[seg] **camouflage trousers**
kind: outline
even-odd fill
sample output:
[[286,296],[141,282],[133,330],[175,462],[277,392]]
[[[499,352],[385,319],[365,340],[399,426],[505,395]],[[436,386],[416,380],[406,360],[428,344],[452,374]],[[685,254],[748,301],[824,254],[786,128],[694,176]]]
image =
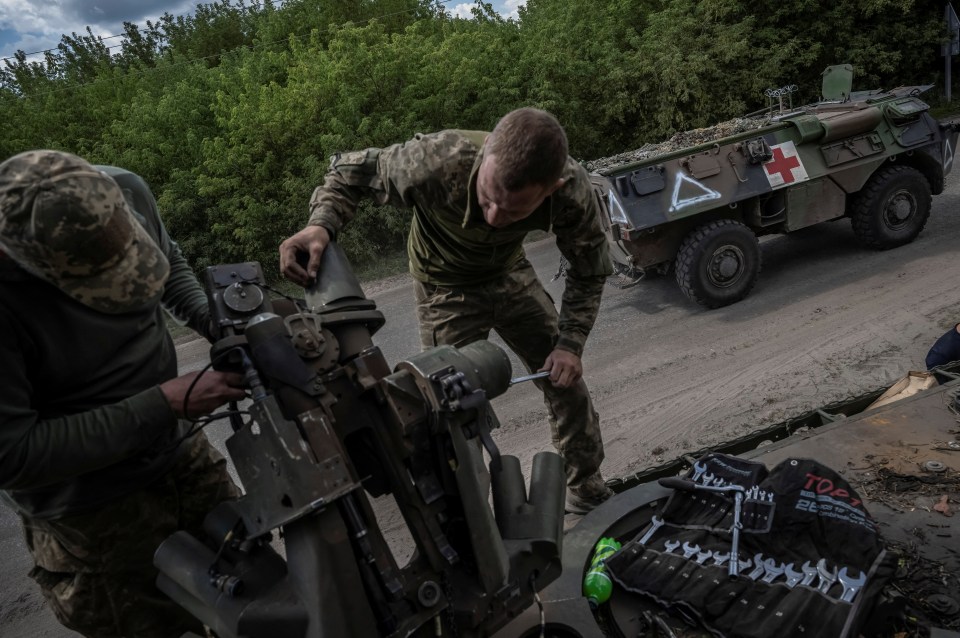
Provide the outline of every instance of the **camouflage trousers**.
[[238,492],[226,470],[226,462],[201,433],[184,444],[191,446],[166,476],[152,484],[93,511],[52,520],[33,519],[21,516],[27,544],[36,564],[29,575],[36,581],[59,621],[68,628],[88,637],[177,638],[188,630],[204,636],[203,626],[155,587],[157,571],[152,562],[155,550],[168,536],[181,528],[200,536],[204,517],[218,502],[238,496]]
[[[559,317],[553,301],[537,277],[531,265],[524,261],[503,278],[485,284],[450,288],[415,281],[415,293],[422,346],[426,349],[440,345],[464,346],[472,342],[487,338],[492,329],[515,352],[529,371],[535,371],[542,366],[557,341]],[[594,409],[588,389],[582,378],[570,388],[555,388],[548,379],[534,381],[543,393],[554,446],[565,460],[568,488],[584,496],[592,496],[588,492],[603,488],[598,473],[604,454],[598,415]]]

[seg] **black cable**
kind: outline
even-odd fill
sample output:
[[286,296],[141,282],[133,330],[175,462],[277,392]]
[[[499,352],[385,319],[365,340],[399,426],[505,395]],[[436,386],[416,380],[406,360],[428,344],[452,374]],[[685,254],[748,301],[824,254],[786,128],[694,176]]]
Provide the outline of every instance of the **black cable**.
[[190,418],[188,408],[189,398],[199,379],[218,361],[224,356],[235,349],[231,349],[219,355],[200,370],[200,371],[190,384],[184,396],[182,403],[182,411],[184,419],[192,423],[196,423],[198,419],[194,419]]
[[159,454],[165,454],[173,452],[184,442],[198,433],[209,424],[219,420],[233,416],[249,416],[251,412],[243,410],[229,410],[195,420],[186,433],[178,439],[171,445],[159,451]]
[[183,399],[182,404],[183,419],[191,423],[186,433],[178,439],[170,446],[160,451],[161,455],[175,451],[186,440],[195,435],[212,422],[235,415],[249,415],[248,411],[231,410],[218,413],[214,415],[204,416],[194,419],[189,416],[189,399],[199,379],[217,363],[227,356],[238,350],[247,365],[252,365],[242,347],[236,346],[217,355],[206,365],[199,372],[189,385]]
[[244,587],[244,583],[240,577],[222,573],[218,568],[218,564],[224,552],[228,546],[239,534],[243,528],[243,524],[242,519],[237,521],[232,529],[226,534],[219,547],[217,552],[208,568],[207,573],[210,579],[210,584],[231,597],[242,594]]

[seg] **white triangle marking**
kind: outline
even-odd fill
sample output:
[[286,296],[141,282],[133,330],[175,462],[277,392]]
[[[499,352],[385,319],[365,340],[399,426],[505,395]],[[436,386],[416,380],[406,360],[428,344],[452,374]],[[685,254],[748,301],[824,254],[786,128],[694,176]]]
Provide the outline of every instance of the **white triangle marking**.
[[[670,211],[673,212],[701,202],[713,200],[722,198],[720,193],[705,186],[696,180],[683,174],[682,172],[678,172],[676,176],[671,203]],[[679,196],[681,187],[684,182],[688,183],[700,190],[702,194],[686,197],[681,200]]]

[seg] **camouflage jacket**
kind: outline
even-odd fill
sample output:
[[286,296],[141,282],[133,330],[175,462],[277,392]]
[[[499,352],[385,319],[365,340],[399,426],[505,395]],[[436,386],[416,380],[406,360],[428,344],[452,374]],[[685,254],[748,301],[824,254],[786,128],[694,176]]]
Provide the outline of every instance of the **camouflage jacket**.
[[413,218],[407,244],[411,274],[422,282],[449,287],[466,287],[500,278],[524,260],[523,239],[531,230],[553,231],[559,250],[569,263],[560,314],[558,347],[580,354],[597,315],[604,281],[612,272],[598,206],[586,170],[570,158],[564,171],[565,183],[527,218],[501,229],[486,225],[476,195],[477,172],[483,157],[484,132],[447,130],[431,134],[419,134],[405,143],[335,155],[323,185],[314,190],[310,203],[310,224],[326,226],[334,235],[353,217],[362,197],[370,197],[378,204],[413,209]]
[[132,173],[111,167],[100,167],[119,183],[133,211],[168,258],[171,268],[161,299],[133,312],[109,315],[92,310],[50,284],[26,272],[9,259],[0,257],[0,376],[0,487],[7,502],[25,515],[36,518],[54,518],[91,509],[147,485],[168,470],[175,455],[161,452],[184,430],[157,385],[178,375],[175,349],[165,325],[163,308],[205,335],[210,330],[206,296],[175,243],[168,236],[157,213],[156,203],[142,179]]

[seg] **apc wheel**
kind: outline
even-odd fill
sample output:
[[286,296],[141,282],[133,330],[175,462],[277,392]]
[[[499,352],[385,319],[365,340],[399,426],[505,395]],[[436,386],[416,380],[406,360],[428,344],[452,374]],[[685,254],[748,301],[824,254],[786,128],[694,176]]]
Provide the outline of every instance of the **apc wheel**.
[[744,299],[756,283],[761,261],[757,239],[751,230],[740,222],[725,219],[711,222],[697,228],[687,235],[680,247],[676,261],[676,280],[682,291],[689,299],[709,308],[718,308]]
[[899,165],[890,165],[877,171],[856,197],[850,213],[854,233],[858,241],[866,247],[881,250],[893,248],[912,242],[923,229],[929,216],[931,208],[931,195],[929,183],[919,171],[911,167]]

